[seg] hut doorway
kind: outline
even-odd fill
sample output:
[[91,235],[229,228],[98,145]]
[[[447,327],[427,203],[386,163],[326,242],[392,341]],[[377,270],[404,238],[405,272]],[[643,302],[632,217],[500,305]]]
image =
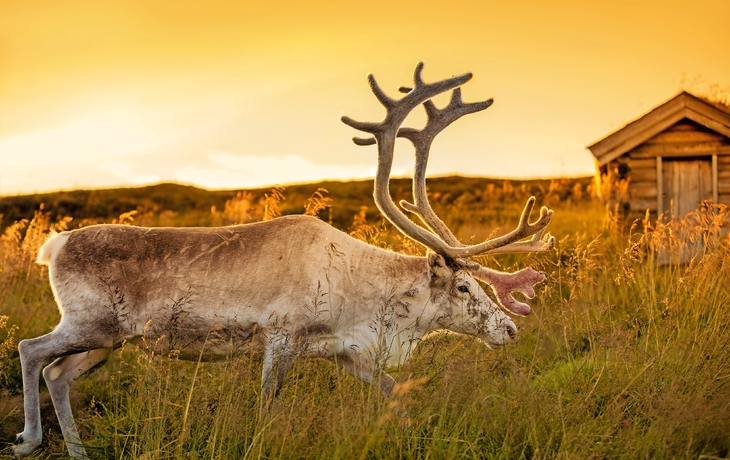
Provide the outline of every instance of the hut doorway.
[[676,158],[662,158],[662,207],[667,219],[676,218],[682,219],[689,213],[697,210],[701,202],[707,200],[713,201],[712,157]]
[[[664,221],[670,225],[677,225],[675,234],[678,239],[674,242],[674,246],[658,252],[656,256],[656,263],[659,265],[691,263],[692,258],[702,255],[707,235],[688,233],[687,222],[680,222],[690,213],[696,212],[704,200],[713,201],[712,157],[693,157],[691,158],[661,158],[662,207],[664,212]],[[688,217],[693,221],[698,216]]]

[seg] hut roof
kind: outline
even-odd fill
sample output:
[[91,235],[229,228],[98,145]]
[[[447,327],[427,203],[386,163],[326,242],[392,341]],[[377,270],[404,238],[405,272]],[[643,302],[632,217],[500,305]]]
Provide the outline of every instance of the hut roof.
[[726,136],[730,138],[730,108],[722,104],[711,102],[683,91],[668,101],[658,106],[639,118],[629,123],[600,140],[587,147],[597,159],[600,165],[604,165],[686,118]]

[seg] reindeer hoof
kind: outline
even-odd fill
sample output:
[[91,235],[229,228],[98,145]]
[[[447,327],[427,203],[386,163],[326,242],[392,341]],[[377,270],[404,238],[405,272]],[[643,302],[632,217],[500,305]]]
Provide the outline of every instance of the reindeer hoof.
[[42,444],[40,439],[25,441],[23,433],[19,433],[16,437],[15,444],[12,448],[13,455],[18,458],[22,458],[28,456]]

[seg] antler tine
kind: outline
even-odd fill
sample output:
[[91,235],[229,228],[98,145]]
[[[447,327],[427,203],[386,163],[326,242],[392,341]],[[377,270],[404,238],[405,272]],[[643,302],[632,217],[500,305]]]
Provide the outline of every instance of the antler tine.
[[[374,134],[381,130],[381,124],[369,122],[360,122],[352,119],[346,116],[342,116],[341,119],[342,122],[358,130]],[[362,139],[363,138],[353,138],[353,140],[356,144],[361,145],[372,145],[370,144],[360,144],[354,139]]]
[[496,248],[487,251],[482,254],[489,254],[518,253],[549,252],[554,248],[555,242],[555,237],[547,233],[543,239],[544,228],[542,231],[535,233],[531,239],[527,241],[518,241]]
[[387,96],[377,82],[373,74],[368,74],[367,77],[370,87],[373,93],[381,104],[387,109],[392,109],[395,105],[397,101]]
[[355,144],[359,146],[365,146],[374,145],[377,143],[375,139],[376,138],[369,138],[353,137],[352,139]]
[[[521,252],[528,247],[526,244],[514,245],[522,239],[536,234],[544,230],[551,221],[553,216],[553,211],[545,207],[541,207],[539,219],[533,223],[529,223],[529,217],[536,201],[534,196],[528,199],[517,226],[514,230],[502,236],[491,239],[479,244],[462,248],[466,252],[470,255],[494,253],[514,252]],[[515,251],[514,248],[521,248],[523,250]],[[506,245],[513,245],[507,250]],[[533,242],[523,242],[533,244]]]
[[424,86],[425,84],[422,78],[422,71],[424,66],[424,62],[418,62],[414,70],[413,79],[415,87],[417,88],[420,86]]
[[[443,222],[435,215],[425,199],[426,206],[413,205],[406,202],[401,202],[401,206],[408,210],[417,214],[425,223],[442,237],[454,249],[453,253],[456,257],[465,258],[482,254],[516,253],[525,252],[546,252],[552,250],[555,240],[551,235],[543,239],[542,234],[552,218],[554,212],[543,206],[538,221],[529,224],[529,216],[534,205],[535,198],[531,197],[526,204],[518,225],[514,230],[502,236],[488,240],[478,244],[469,246],[462,244],[458,240]],[[518,241],[531,235],[534,237],[528,241]]]

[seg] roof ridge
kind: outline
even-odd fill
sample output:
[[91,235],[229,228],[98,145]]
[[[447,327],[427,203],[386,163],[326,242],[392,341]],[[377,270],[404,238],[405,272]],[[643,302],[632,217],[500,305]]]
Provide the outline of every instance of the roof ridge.
[[719,102],[717,103],[683,90],[676,95],[615,130],[587,147],[602,165],[620,156],[644,142],[649,138],[667,129],[683,119],[687,118],[725,136],[730,137],[730,108]]

